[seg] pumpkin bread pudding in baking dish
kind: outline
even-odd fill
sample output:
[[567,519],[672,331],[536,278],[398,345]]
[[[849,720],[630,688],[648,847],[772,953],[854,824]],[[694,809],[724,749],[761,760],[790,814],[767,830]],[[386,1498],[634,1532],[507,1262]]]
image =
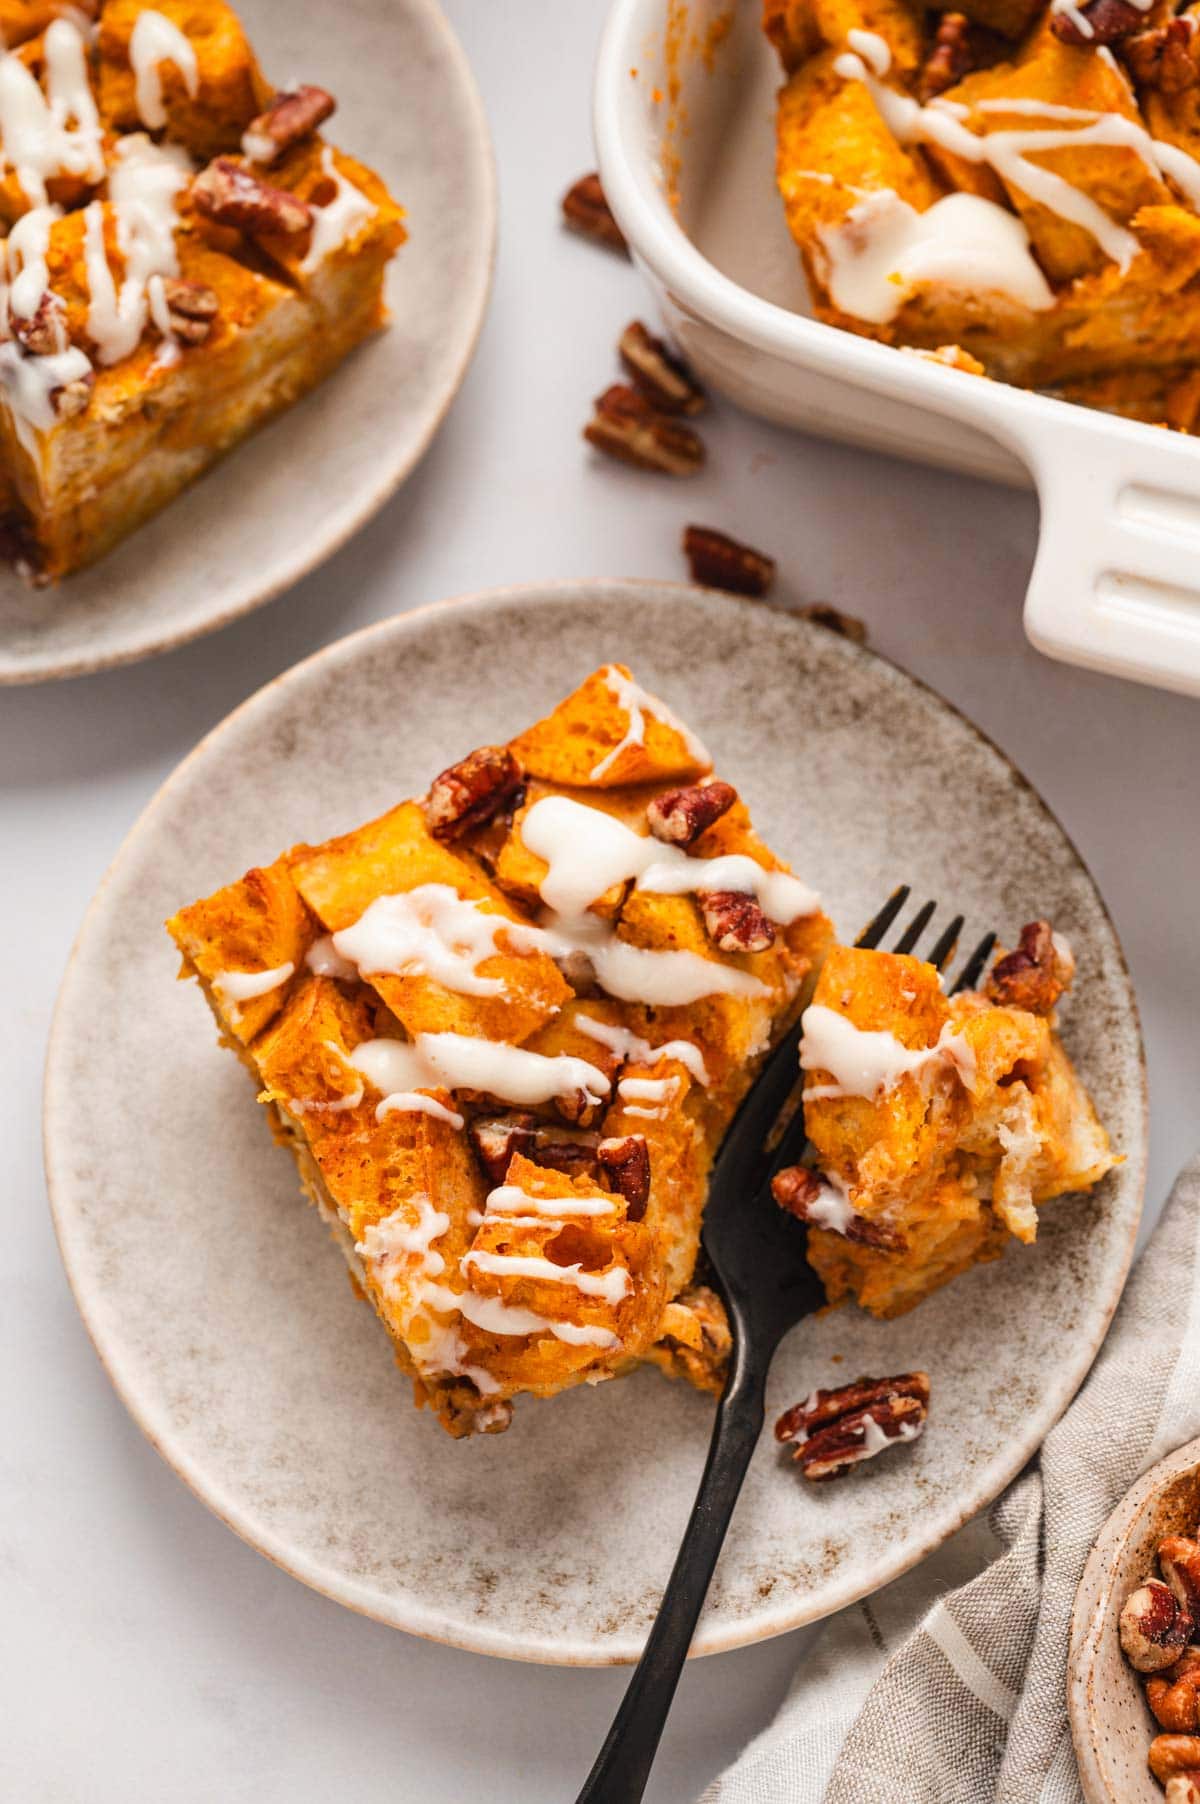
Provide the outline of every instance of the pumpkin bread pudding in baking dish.
[[[993,1256],[1007,1231],[1032,1239],[1034,1199],[1094,1180],[1110,1162],[1101,1131],[1039,1004],[942,998],[932,966],[839,948],[818,897],[756,835],[745,806],[686,727],[619,664],[594,673],[550,715],[506,744],[480,748],[378,819],[319,846],[302,845],[175,915],[167,927],[216,1016],[223,1039],[248,1065],[271,1122],[389,1334],[417,1395],[454,1435],[507,1428],[518,1392],[543,1397],[650,1361],[711,1391],[721,1385],[731,1338],[719,1297],[697,1272],[700,1226],[711,1159],[770,1046],[809,1004],[805,1045],[828,1067],[809,1096],[813,1137],[828,1176],[791,1172],[794,1212],[812,1219],[812,1256],[834,1299],[853,1291],[875,1309],[883,1282],[859,1273],[860,1253],[888,1260],[900,1307],[975,1260]],[[835,1024],[871,1048],[881,1088],[897,1059],[900,1081],[871,1103]],[[982,1231],[961,1236],[967,1191]]]
[[385,267],[404,237],[401,213],[377,175],[323,140],[318,129],[334,110],[334,98],[315,86],[276,92],[264,78],[236,15],[222,0],[101,0],[84,7],[45,0],[8,0],[0,9],[0,231],[0,508],[7,546],[26,575],[52,580],[93,561],[164,505],[216,459],[317,384],[384,320],[382,289]]
[[800,247],[818,318],[857,333],[930,353],[959,367],[1157,423],[1193,430],[1200,407],[1200,5],[1177,11],[1173,0],[965,0],[951,11],[929,10],[905,0],[765,0],[765,25],[788,74],[777,105],[777,175],[790,229]]

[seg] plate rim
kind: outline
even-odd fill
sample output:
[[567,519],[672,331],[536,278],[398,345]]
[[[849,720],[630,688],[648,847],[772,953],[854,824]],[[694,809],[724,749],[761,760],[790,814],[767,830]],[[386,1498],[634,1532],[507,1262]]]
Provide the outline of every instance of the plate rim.
[[[252,1519],[215,1481],[205,1481],[196,1461],[156,1427],[151,1408],[138,1400],[135,1381],[121,1373],[121,1351],[102,1345],[101,1300],[91,1295],[73,1271],[65,1222],[67,1176],[58,1169],[53,1141],[55,1122],[70,1106],[58,1102],[56,1070],[71,988],[90,932],[100,916],[109,887],[128,851],[150,830],[195,762],[248,712],[268,705],[268,698],[323,663],[361,656],[377,638],[419,631],[430,617],[512,604],[538,605],[654,595],[672,604],[715,597],[753,621],[762,617],[762,604],[686,582],[603,577],[507,584],[440,598],[365,625],[312,652],[250,694],[207,732],[165,778],[124,835],[88,904],[66,960],[50,1023],[43,1069],[42,1144],[47,1193],[54,1234],[73,1299],[102,1368],[139,1430],[194,1495],[250,1547],[320,1594],[384,1625],[464,1651],[560,1667],[604,1667],[634,1663],[641,1649],[599,1648],[592,1640],[545,1640],[439,1613],[411,1598],[388,1610],[346,1574],[332,1582],[327,1572]],[[879,1565],[868,1581],[823,1586],[815,1609],[809,1593],[796,1593],[787,1607],[698,1631],[688,1658],[701,1657],[759,1643],[831,1616],[912,1570],[995,1499],[1014,1480],[1073,1400],[1103,1343],[1130,1271],[1145,1198],[1148,1130],[1147,1064],[1140,1014],[1124,948],[1099,885],[1074,841],[1041,793],[987,733],[929,684],[871,647],[840,641],[851,661],[878,662],[958,719],[1002,764],[1060,835],[1077,868],[1086,877],[1112,938],[1135,1032],[1137,1101],[1136,1144],[1126,1149],[1124,1162],[1136,1179],[1123,1253],[1089,1333],[1077,1337],[1066,1393],[1050,1415],[1033,1413],[1025,1433],[1013,1439],[975,1474],[969,1497],[925,1538]],[[804,637],[830,630],[787,614],[788,626]]]
[[[494,287],[499,231],[498,172],[489,123],[478,83],[461,42],[437,0],[391,0],[422,16],[440,36],[448,65],[454,68],[472,124],[472,136],[482,181],[486,252],[481,264],[473,314],[443,394],[409,453],[376,484],[365,490],[340,523],[292,567],[209,618],[99,654],[78,653],[69,657],[7,667],[0,656],[0,688],[32,687],[44,683],[70,680],[136,664],[178,649],[220,630],[273,601],[331,559],[379,513],[419,466],[434,441],[462,387],[476,351]],[[232,449],[231,456],[253,445],[254,434]]]

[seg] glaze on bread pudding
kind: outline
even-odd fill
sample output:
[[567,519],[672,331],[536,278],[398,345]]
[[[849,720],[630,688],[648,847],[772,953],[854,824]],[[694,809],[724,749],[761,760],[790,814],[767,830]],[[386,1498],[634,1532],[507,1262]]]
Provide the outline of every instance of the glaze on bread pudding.
[[788,73],[777,107],[777,175],[790,229],[800,247],[818,318],[898,346],[941,352],[946,362],[1139,418],[1192,430],[1200,407],[1200,6],[1177,10],[1166,0],[968,0],[951,12],[927,11],[904,0],[765,0],[765,24]]
[[0,62],[0,518],[20,567],[35,578],[57,578],[101,556],[249,433],[314,387],[385,319],[381,290],[386,264],[405,237],[400,212],[377,175],[323,140],[319,128],[334,110],[334,98],[313,86],[278,92],[264,79],[235,13],[221,0],[104,0],[87,8],[44,0],[9,0],[0,9],[6,51]]
[[616,664],[597,671],[553,713],[506,745],[481,748],[436,778],[426,795],[319,847],[298,846],[170,920],[185,975],[198,977],[226,1041],[248,1064],[277,1137],[295,1153],[303,1185],[334,1230],[353,1273],[392,1337],[398,1361],[452,1435],[507,1428],[518,1392],[542,1397],[652,1361],[709,1389],[719,1388],[730,1337],[720,1302],[694,1275],[708,1166],[767,1049],[805,1003],[833,932],[816,896],[757,837],[735,789],[712,776],[709,754],[665,706]]
[[982,991],[945,996],[935,967],[911,956],[839,947],[829,952],[803,1023],[804,1109],[814,1160],[775,1179],[776,1200],[809,1222],[809,1260],[821,1277],[830,1303],[851,1296],[874,1315],[899,1316],[968,1267],[999,1256],[1011,1236],[1028,1243],[1036,1239],[1038,1206],[1053,1198],[1092,1187],[1116,1162],[1109,1141],[1055,1031],[1055,1007],[1075,975],[1069,944],[1041,920],[1024,928],[1020,946],[996,964]]

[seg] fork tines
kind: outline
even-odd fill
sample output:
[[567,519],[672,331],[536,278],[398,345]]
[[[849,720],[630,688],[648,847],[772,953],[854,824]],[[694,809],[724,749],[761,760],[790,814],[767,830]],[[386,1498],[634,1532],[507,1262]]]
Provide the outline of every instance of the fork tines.
[[[856,948],[876,949],[911,895],[910,885],[900,885],[855,941]],[[996,933],[987,933],[974,949],[951,989],[953,994],[975,987],[981,977],[996,941]],[[948,924],[925,959],[942,973],[953,957],[964,923],[964,917],[958,913]],[[937,909],[937,900],[929,900],[919,909],[902,932],[893,949],[898,954],[913,953]]]

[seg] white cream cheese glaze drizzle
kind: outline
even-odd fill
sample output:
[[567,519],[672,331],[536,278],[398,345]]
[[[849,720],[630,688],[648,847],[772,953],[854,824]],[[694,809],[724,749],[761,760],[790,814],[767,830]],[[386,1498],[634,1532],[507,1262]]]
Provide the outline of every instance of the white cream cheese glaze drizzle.
[[595,1065],[569,1055],[544,1056],[516,1046],[453,1033],[420,1034],[411,1042],[384,1038],[363,1042],[350,1054],[350,1062],[386,1097],[381,1111],[392,1095],[427,1087],[479,1091],[516,1104],[531,1105],[583,1091],[593,1103],[602,1101],[609,1091],[609,1081]]
[[167,124],[167,117],[162,98],[161,63],[172,63],[182,77],[189,96],[194,98],[198,91],[199,75],[196,51],[189,39],[172,21],[156,10],[148,9],[138,15],[130,40],[130,62],[134,74],[137,111],[142,123],[150,130],[158,130]]
[[698,765],[709,768],[713,762],[705,747],[684,723],[661,700],[648,692],[614,666],[608,665],[604,673],[606,685],[628,716],[627,731],[622,740],[606,754],[591,772],[592,779],[597,780],[608,772],[625,749],[632,745],[645,745],[645,715],[650,715],[679,734],[689,754]]
[[404,892],[377,897],[355,924],[330,936],[334,952],[342,961],[349,961],[361,974],[424,974],[457,993],[482,997],[504,994],[503,978],[479,976],[477,965],[502,953],[496,938],[502,933],[514,948],[532,947],[541,937],[538,932],[462,897],[449,885],[432,883]]
[[313,222],[310,247],[300,265],[301,274],[311,274],[330,253],[350,241],[376,210],[372,202],[338,170],[331,148],[325,145],[322,154],[322,167],[325,174],[335,185],[335,195],[325,206],[313,208]]
[[463,1272],[469,1268],[494,1276],[522,1277],[568,1285],[584,1295],[599,1298],[612,1306],[627,1296],[631,1287],[630,1272],[623,1266],[617,1265],[602,1273],[588,1272],[579,1263],[561,1266],[544,1257],[471,1250],[460,1261]]
[[97,182],[103,177],[102,130],[88,78],[83,37],[76,25],[65,19],[55,19],[47,30],[44,38],[46,93],[20,58],[10,53],[0,56],[0,168],[11,167],[27,199],[35,206],[47,204],[47,181],[59,174]]
[[602,1194],[587,1196],[572,1195],[550,1197],[532,1195],[514,1185],[504,1184],[492,1190],[485,1200],[485,1214],[520,1220],[527,1218],[564,1217],[576,1215],[595,1216],[614,1213],[617,1206],[614,1196]]
[[707,1086],[709,1079],[701,1048],[692,1041],[677,1039],[655,1046],[625,1027],[597,1019],[582,1013],[576,1013],[573,1024],[588,1036],[605,1045],[620,1057],[651,1065],[663,1059],[672,1059],[684,1065],[702,1086]]
[[236,1006],[270,992],[288,980],[294,972],[294,964],[289,961],[277,967],[260,972],[221,971],[212,978],[212,986],[224,1000]]
[[157,145],[143,134],[133,134],[119,141],[109,175],[109,197],[125,268],[119,291],[110,266],[105,245],[103,204],[95,200],[85,210],[85,260],[89,289],[88,332],[96,344],[100,364],[112,365],[130,354],[137,347],[149,317],[147,289],[151,276],[173,276],[179,273],[175,237],[177,223],[176,198],[190,178],[192,166],[186,152],[173,145]]
[[935,1045],[924,1049],[907,1049],[891,1032],[863,1030],[840,1014],[818,1003],[805,1010],[799,1060],[803,1071],[826,1070],[833,1075],[834,1083],[805,1088],[805,1102],[837,1097],[854,1096],[873,1099],[892,1087],[907,1073],[921,1071],[938,1062],[953,1068],[967,1086],[973,1081],[975,1059],[969,1044],[947,1024]]

